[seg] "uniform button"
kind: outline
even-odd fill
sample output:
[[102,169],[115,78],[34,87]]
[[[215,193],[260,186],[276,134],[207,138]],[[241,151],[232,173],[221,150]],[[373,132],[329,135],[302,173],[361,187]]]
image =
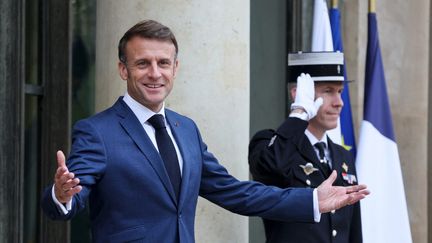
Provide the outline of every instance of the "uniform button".
[[306,184],[310,186],[311,184],[310,180],[308,178],[306,181]]
[[336,237],[337,233],[337,231],[335,230],[332,231],[332,236],[335,237]]
[[336,210],[332,210],[331,213],[331,214],[335,214]]

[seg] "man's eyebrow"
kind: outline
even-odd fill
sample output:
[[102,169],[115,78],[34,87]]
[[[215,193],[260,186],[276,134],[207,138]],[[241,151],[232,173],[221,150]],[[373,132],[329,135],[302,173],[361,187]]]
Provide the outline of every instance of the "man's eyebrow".
[[146,58],[139,58],[133,61],[135,63],[144,61],[148,61],[147,60]]

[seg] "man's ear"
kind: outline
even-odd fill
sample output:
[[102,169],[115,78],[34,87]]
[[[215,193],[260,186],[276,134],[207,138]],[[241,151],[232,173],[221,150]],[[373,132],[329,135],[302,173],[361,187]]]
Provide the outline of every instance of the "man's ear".
[[295,86],[291,88],[290,91],[291,96],[293,100],[295,100],[296,94],[296,86]]
[[128,71],[126,66],[123,62],[119,61],[118,64],[118,69],[120,77],[124,80],[127,80],[128,78]]
[[178,72],[179,63],[178,59],[175,59],[173,70],[173,77],[176,78],[177,70]]

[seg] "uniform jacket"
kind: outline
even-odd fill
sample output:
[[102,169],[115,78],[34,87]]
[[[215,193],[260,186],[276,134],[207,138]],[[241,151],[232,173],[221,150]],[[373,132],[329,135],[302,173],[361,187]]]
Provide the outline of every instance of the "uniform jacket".
[[[270,130],[263,130],[254,135],[250,143],[249,150],[249,160],[250,170],[254,179],[268,185],[273,185],[284,188],[290,187],[317,188],[330,174],[318,160],[317,155],[309,140],[304,133],[308,123],[298,118],[288,118],[276,131]],[[362,242],[360,211],[360,205],[357,203],[326,214],[322,214],[320,222],[315,224],[301,223],[290,223],[273,220],[263,220],[268,243],[287,243],[292,242],[313,243],[317,242],[322,243],[351,243]],[[327,137],[332,163],[332,169],[337,170],[338,176],[334,184],[340,186],[346,186],[357,184],[353,179],[357,175],[351,154],[342,147],[334,143]],[[317,170],[312,172],[305,167],[308,162]]]
[[70,219],[85,207],[87,200],[89,203],[93,242],[162,242],[166,243],[177,242],[185,243],[194,242],[194,224],[197,199],[201,196],[233,212],[245,215],[256,215],[279,220],[313,222],[312,190],[302,190],[294,189],[284,190],[273,187],[268,187],[256,182],[241,182],[228,174],[226,170],[207,149],[194,122],[188,118],[166,109],[165,114],[183,159],[182,181],[179,199],[177,200],[160,156],[140,123],[132,111],[120,98],[112,107],[100,113],[76,123],[73,130],[71,152],[67,161],[69,171],[74,172],[83,187],[82,191],[74,196],[71,211],[65,215],[57,208],[52,199],[50,186],[46,189],[42,199],[42,208],[50,218],[64,220]]

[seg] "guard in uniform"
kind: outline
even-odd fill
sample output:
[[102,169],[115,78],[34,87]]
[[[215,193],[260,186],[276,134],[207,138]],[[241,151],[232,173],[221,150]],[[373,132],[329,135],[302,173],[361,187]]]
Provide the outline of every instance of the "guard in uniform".
[[[291,82],[297,80],[297,85],[292,87],[290,91],[294,99],[290,115],[276,131],[270,129],[260,131],[254,135],[249,145],[249,161],[250,171],[254,179],[268,185],[273,185],[284,188],[289,187],[307,187],[316,188],[330,175],[331,171],[336,170],[338,176],[334,184],[340,186],[348,186],[357,184],[356,171],[354,161],[350,152],[333,142],[327,135],[328,131],[337,127],[339,115],[343,105],[341,94],[344,82],[343,53],[337,52],[316,52],[312,53],[297,53],[289,54],[288,61]],[[322,214],[315,224],[299,223],[290,223],[263,219],[267,242],[272,243],[353,243],[362,242],[362,237],[360,211],[360,205],[357,203],[329,213]]]

